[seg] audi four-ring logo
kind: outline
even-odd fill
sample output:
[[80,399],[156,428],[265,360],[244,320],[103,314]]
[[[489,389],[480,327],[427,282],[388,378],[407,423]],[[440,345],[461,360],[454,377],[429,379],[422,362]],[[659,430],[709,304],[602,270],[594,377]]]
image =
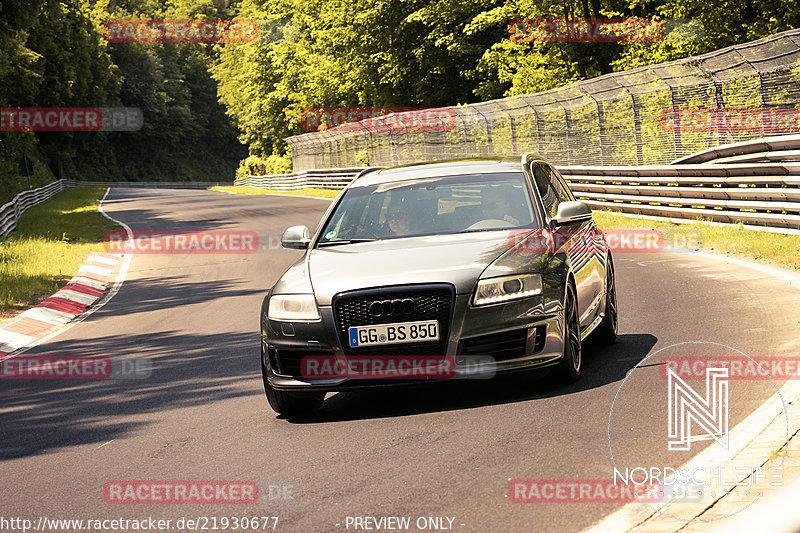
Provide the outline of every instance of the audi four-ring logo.
[[407,314],[413,313],[416,308],[416,304],[414,300],[408,298],[404,299],[398,299],[378,301],[372,302],[369,306],[369,313],[376,317],[385,317],[394,315]]

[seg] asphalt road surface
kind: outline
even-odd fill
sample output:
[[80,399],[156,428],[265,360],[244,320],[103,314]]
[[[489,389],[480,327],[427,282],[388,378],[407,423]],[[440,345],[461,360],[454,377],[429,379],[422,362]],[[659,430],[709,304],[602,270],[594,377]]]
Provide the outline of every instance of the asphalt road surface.
[[[545,373],[532,377],[330,395],[317,418],[291,421],[274,415],[264,396],[259,366],[258,311],[265,291],[300,253],[274,247],[283,229],[296,223],[315,227],[328,202],[287,196],[235,196],[205,191],[112,189],[104,205],[107,212],[137,230],[253,230],[266,237],[265,249],[255,254],[136,254],[120,293],[88,319],[25,355],[103,355],[116,359],[148,358],[154,367],[149,379],[104,381],[0,381],[0,499],[3,517],[80,519],[280,516],[276,531],[346,531],[347,516],[451,517],[454,531],[579,531],[620,507],[622,503],[513,503],[508,496],[509,479],[604,479],[612,476],[607,427],[610,406],[626,374],[651,352],[676,343],[695,340],[722,343],[752,356],[788,356],[797,352],[798,298],[783,282],[739,266],[683,253],[618,254],[616,262],[620,317],[620,341],[611,348],[587,348],[583,380],[568,387],[559,386]],[[110,480],[278,480],[297,484],[297,502],[281,505],[110,504],[104,501],[103,487]],[[617,416],[625,432],[639,428],[638,441],[644,448],[662,437],[663,427],[630,409]],[[774,391],[767,382],[753,382],[731,411],[731,427]],[[649,386],[661,377],[654,371],[632,382],[630,395],[647,397]]]

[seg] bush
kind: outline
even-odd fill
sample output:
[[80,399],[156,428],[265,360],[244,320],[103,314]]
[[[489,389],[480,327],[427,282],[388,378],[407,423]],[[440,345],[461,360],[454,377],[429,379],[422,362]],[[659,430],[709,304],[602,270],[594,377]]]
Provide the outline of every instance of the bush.
[[291,172],[292,166],[291,158],[289,156],[273,154],[265,158],[254,155],[249,156],[241,162],[239,167],[236,172],[236,178],[239,179],[247,177],[251,175],[267,175],[288,173]]
[[[15,195],[25,190],[38,188],[56,180],[57,178],[40,152],[32,133],[24,133],[14,132],[0,137],[0,206],[11,200]],[[19,166],[19,162],[23,154],[27,155],[32,161],[34,170],[33,175],[29,178],[22,175]],[[16,134],[16,137],[9,137]]]

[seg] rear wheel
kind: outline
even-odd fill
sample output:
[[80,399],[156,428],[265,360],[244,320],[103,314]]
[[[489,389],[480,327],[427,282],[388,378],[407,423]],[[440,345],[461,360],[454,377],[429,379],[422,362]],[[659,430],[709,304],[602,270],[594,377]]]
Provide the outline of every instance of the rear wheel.
[[577,381],[580,377],[581,373],[582,359],[582,352],[580,332],[580,321],[578,312],[577,301],[575,290],[572,284],[568,282],[564,304],[564,343],[563,356],[559,365],[559,371],[562,381],[569,383]]
[[606,272],[606,291],[605,314],[602,322],[598,325],[596,337],[600,343],[609,345],[616,342],[618,330],[618,316],[617,299],[613,264],[609,256]]
[[318,411],[324,400],[325,393],[313,393],[289,392],[278,390],[271,386],[267,378],[268,374],[263,355],[262,356],[261,364],[262,370],[262,375],[265,392],[269,405],[276,413],[287,416],[295,416],[310,415]]

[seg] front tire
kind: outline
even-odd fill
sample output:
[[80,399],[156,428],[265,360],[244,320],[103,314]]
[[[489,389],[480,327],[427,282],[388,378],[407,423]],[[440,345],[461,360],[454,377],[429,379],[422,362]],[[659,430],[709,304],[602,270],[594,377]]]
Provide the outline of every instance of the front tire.
[[582,365],[582,351],[580,331],[580,322],[578,310],[576,293],[573,285],[568,282],[565,296],[564,307],[564,343],[563,356],[559,364],[558,370],[562,381],[565,383],[571,383],[576,381],[580,378]]
[[601,343],[605,345],[610,345],[616,342],[618,331],[618,312],[614,270],[610,255],[607,262],[606,277],[606,284],[605,313],[602,322],[598,325],[596,338]]
[[271,386],[268,380],[268,372],[262,355],[261,363],[263,383],[267,400],[271,408],[277,413],[288,417],[299,416],[307,416],[316,413],[320,408],[324,400],[325,393],[315,393],[289,392],[278,390]]

